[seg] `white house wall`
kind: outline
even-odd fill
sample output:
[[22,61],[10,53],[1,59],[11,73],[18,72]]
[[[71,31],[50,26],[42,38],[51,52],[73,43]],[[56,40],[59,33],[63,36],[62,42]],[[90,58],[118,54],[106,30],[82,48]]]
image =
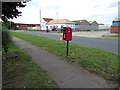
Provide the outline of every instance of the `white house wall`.
[[41,25],[41,30],[46,30],[46,23],[48,22],[42,22]]
[[[61,26],[66,27],[71,27],[74,31],[75,29],[75,24],[52,24],[48,25],[45,25],[49,27],[48,28],[50,31],[55,25],[55,28],[61,28]],[[46,29],[45,28],[45,30],[46,30]]]
[[40,30],[40,26],[36,26],[38,27],[27,27],[27,29],[34,30]]

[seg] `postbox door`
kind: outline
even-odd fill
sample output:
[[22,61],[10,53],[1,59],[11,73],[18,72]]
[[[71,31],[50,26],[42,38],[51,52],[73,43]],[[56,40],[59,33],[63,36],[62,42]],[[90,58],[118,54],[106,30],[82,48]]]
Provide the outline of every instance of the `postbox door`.
[[69,27],[64,27],[63,30],[63,40],[72,40],[72,29]]

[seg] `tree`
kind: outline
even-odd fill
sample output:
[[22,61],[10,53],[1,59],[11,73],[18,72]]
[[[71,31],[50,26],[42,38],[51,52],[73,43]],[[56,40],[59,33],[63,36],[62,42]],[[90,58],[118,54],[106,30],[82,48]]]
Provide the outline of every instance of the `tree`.
[[5,23],[6,21],[7,23],[8,19],[13,19],[15,17],[16,18],[22,15],[20,14],[23,12],[18,11],[17,7],[18,8],[22,8],[26,6],[26,2],[29,2],[31,0],[26,0],[23,2],[24,1],[18,2],[2,2],[2,13],[1,17],[2,15],[2,19]]
[[10,41],[11,43],[11,36],[9,31],[7,30],[13,25],[15,24],[13,22],[9,22],[8,19],[13,19],[15,17],[16,18],[22,15],[20,14],[23,13],[19,11],[16,9],[20,7],[24,7],[27,5],[25,3],[31,0],[25,0],[25,2],[21,1],[22,2],[2,2],[2,12],[1,17],[3,22],[2,25],[2,47],[5,52],[8,52],[9,44]]

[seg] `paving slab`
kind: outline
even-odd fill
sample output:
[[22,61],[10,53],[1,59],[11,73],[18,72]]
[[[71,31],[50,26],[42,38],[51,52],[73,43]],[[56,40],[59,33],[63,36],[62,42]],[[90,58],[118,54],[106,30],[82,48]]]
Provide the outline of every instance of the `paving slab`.
[[80,66],[75,65],[68,63],[67,62],[63,60],[59,57],[45,50],[35,46],[28,42],[24,40],[20,39],[16,37],[13,37],[13,40],[15,43],[17,45],[24,51],[30,55],[35,62],[43,69],[47,71],[49,76],[57,83],[60,88],[111,88],[116,87],[116,85],[109,83],[105,80],[103,78],[96,76],[98,75],[92,74],[86,70],[84,69]]

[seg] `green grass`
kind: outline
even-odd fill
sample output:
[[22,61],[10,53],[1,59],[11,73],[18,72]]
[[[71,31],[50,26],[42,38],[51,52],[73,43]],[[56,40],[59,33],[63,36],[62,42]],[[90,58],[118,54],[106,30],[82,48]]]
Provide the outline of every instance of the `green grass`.
[[42,32],[47,32],[44,30],[24,30],[27,31],[31,31]]
[[58,88],[57,84],[48,76],[46,71],[42,70],[27,54],[23,52],[12,42],[9,44],[10,48],[8,53],[10,54],[11,53],[17,53],[15,54],[19,55],[19,59],[13,59],[3,60],[2,63],[2,68],[3,72],[2,76],[3,80],[2,81],[3,84],[2,88]]
[[110,80],[117,80],[118,72],[119,74],[118,67],[118,57],[120,57],[116,54],[115,54],[101,50],[93,48],[89,48],[87,47],[81,46],[74,44],[70,43],[69,48],[69,57],[66,57],[66,42],[62,41],[60,41],[44,37],[34,35],[30,34],[26,34],[14,32],[11,33],[16,36],[26,40],[37,46],[47,50],[59,56],[61,56],[67,60],[69,62],[79,63],[82,66],[86,69],[103,77]]
[[81,30],[79,31],[86,32],[90,32],[94,30]]
[[116,38],[120,37],[120,35],[107,35],[102,37],[112,37]]

